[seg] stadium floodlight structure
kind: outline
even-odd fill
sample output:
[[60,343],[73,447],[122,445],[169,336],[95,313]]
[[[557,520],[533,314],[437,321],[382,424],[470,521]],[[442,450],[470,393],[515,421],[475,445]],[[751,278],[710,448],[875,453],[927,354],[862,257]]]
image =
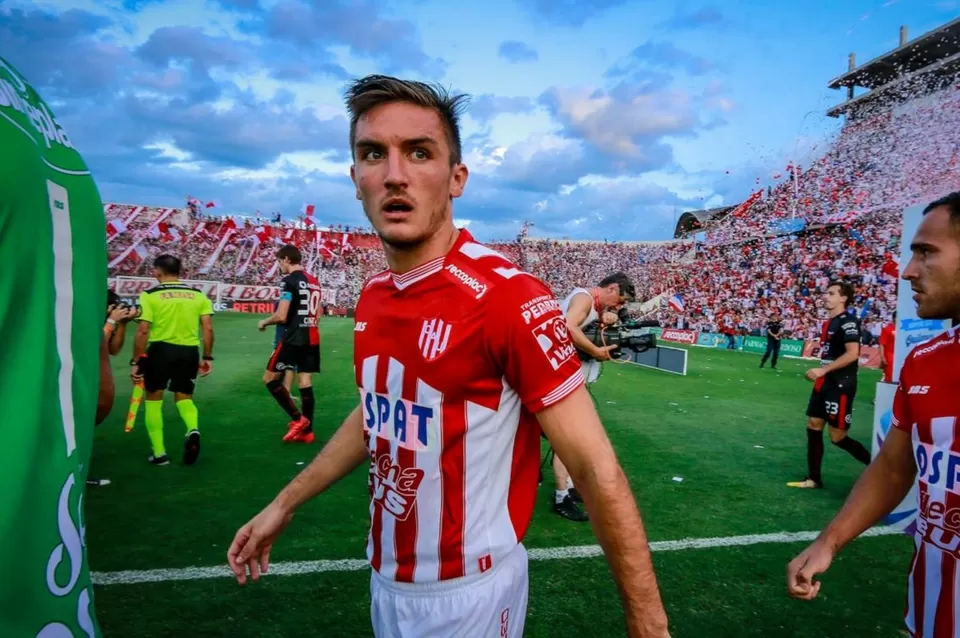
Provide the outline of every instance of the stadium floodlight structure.
[[[855,53],[850,53],[847,72],[829,82],[828,87],[832,89],[847,88],[847,101],[828,109],[827,115],[831,117],[845,116],[848,121],[854,121],[862,114],[879,107],[889,107],[947,87],[960,73],[960,17],[920,36],[912,41],[908,40],[907,27],[901,26],[898,47],[857,67]],[[865,93],[856,96],[857,87],[866,89]]]

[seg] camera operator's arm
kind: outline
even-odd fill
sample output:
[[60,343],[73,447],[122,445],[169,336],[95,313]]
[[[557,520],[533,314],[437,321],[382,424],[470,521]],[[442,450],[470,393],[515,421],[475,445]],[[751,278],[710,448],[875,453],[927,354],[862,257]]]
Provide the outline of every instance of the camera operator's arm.
[[587,338],[579,326],[588,316],[593,303],[592,297],[585,294],[577,294],[572,299],[565,319],[570,337],[575,347],[595,359],[601,360],[610,359],[609,351],[614,347],[601,347],[594,344]]
[[110,326],[108,338],[109,355],[114,356],[120,353],[125,343],[125,335],[127,323],[132,319],[136,317],[138,313],[137,309],[122,305],[111,308],[108,318],[108,326]]

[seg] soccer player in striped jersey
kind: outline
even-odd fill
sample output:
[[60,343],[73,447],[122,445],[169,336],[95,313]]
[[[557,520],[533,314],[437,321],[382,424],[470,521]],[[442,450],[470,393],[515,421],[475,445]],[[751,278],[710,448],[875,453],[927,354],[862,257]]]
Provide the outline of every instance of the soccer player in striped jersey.
[[919,317],[926,319],[951,319],[953,327],[930,341],[916,346],[903,364],[894,403],[892,426],[876,458],[861,476],[842,509],[814,542],[787,566],[787,589],[794,598],[810,600],[818,595],[822,584],[813,579],[829,568],[835,556],[844,546],[893,510],[905,498],[918,477],[918,516],[914,535],[915,551],[910,567],[905,622],[908,633],[914,638],[942,638],[960,635],[960,619],[957,614],[960,597],[960,484],[957,480],[960,467],[960,401],[956,398],[960,382],[960,191],[927,205],[923,220],[911,242],[912,258],[901,276],[911,283]]
[[297,508],[367,461],[371,522],[366,551],[371,567],[371,619],[376,637],[491,635],[512,638],[522,636],[527,605],[527,556],[522,541],[531,520],[537,488],[541,427],[567,468],[591,512],[591,522],[622,594],[630,636],[667,637],[667,623],[642,522],[628,483],[584,385],[582,370],[560,308],[547,286],[453,225],[453,199],[462,195],[469,174],[462,158],[458,120],[464,98],[425,84],[383,76],[369,76],[352,84],[346,98],[351,117],[352,177],[365,212],[382,241],[389,269],[368,280],[358,300],[354,333],[355,378],[361,400],[314,461],[259,514],[238,531],[228,551],[228,561],[241,585],[267,569],[272,543],[290,521]]

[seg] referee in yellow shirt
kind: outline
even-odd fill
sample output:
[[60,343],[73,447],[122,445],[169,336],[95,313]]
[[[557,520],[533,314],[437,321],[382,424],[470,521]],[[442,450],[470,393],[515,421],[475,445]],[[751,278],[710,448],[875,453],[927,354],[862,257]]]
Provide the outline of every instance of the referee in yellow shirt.
[[[169,465],[169,460],[164,447],[162,410],[164,391],[168,389],[174,393],[177,409],[186,426],[183,461],[187,466],[195,463],[200,451],[200,434],[198,428],[198,411],[192,399],[198,374],[205,376],[212,371],[214,334],[212,324],[213,307],[208,297],[203,292],[180,283],[181,261],[175,256],[164,254],[154,259],[154,276],[161,284],[140,294],[141,315],[134,343],[131,377],[134,383],[143,382],[145,393],[145,423],[153,451],[147,460],[153,465]],[[200,340],[197,333],[203,331],[203,358],[199,353]]]

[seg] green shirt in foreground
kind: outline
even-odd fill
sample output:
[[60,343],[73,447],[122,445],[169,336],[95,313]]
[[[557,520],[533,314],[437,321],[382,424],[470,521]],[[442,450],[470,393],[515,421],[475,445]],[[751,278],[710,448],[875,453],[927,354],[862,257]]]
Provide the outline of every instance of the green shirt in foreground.
[[202,292],[176,281],[163,283],[140,294],[139,301],[142,312],[139,320],[151,323],[149,343],[160,342],[185,346],[200,346],[199,329],[201,316],[214,314],[211,300]]
[[10,64],[0,57],[0,323],[0,430],[4,439],[0,451],[0,567],[0,636],[32,637],[65,636],[100,637],[87,561],[83,500],[93,440],[99,389],[99,359],[106,305],[106,237],[102,199],[86,165],[41,97]]

